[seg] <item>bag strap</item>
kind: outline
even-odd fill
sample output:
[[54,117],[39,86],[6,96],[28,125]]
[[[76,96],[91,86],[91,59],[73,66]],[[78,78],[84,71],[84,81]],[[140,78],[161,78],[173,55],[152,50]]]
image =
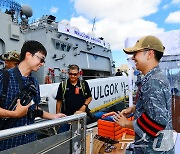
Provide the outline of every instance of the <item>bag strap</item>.
[[67,84],[67,80],[63,81],[62,82],[62,102],[64,110],[66,110],[65,99],[64,95],[65,97],[65,95]]
[[62,82],[62,95],[63,101],[65,98],[64,99],[65,94],[67,85],[67,80],[63,81]]
[[0,70],[3,74],[3,82],[2,93],[0,101],[0,107],[3,107],[3,104],[6,99],[7,91],[8,90],[9,78],[10,76],[8,70],[4,69],[2,69]]
[[20,91],[22,91],[24,87],[23,84],[21,77],[21,75],[19,71],[17,65],[14,69],[14,72],[16,76],[16,78],[18,81],[20,89]]
[[80,80],[80,86],[82,90],[83,96],[87,96],[86,95],[85,82],[84,80]]
[[[67,80],[63,81],[62,82],[62,94],[63,98],[62,96],[63,100],[65,95],[67,84]],[[80,80],[80,86],[82,90],[83,96],[87,95],[86,94],[86,92],[84,91],[86,91],[85,87],[85,83],[84,80]]]

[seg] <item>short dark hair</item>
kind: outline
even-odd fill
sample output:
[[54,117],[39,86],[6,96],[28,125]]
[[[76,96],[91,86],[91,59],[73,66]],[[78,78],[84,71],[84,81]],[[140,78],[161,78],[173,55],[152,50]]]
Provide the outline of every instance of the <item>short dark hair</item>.
[[71,64],[73,65],[69,65],[69,71],[72,70],[78,70],[79,73],[79,66],[75,64]]
[[21,49],[20,58],[20,62],[24,60],[25,58],[26,52],[29,52],[33,55],[38,52],[39,52],[46,56],[47,54],[47,52],[45,48],[40,42],[34,40],[30,40],[25,42],[24,43]]
[[159,62],[163,55],[163,52],[161,52],[154,50],[155,59]]

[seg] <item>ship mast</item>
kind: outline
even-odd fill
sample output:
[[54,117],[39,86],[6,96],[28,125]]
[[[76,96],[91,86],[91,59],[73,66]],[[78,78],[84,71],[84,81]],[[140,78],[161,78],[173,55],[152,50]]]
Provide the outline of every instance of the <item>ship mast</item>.
[[96,16],[93,21],[92,33],[94,30],[96,20]]
[[[9,9],[9,10],[6,9],[5,13],[10,14],[12,18],[12,22],[13,21],[17,23],[18,23],[18,14],[19,14],[21,9],[21,5],[18,3],[12,0],[1,0],[0,3],[0,7],[10,8]],[[16,12],[16,16],[15,18],[15,14]]]

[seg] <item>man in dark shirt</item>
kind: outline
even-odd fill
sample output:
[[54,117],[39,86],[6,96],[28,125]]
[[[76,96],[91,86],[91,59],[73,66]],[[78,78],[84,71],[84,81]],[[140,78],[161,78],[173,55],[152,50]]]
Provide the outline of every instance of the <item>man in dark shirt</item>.
[[123,75],[120,69],[117,69],[116,76],[122,76]]
[[[59,113],[63,113],[67,115],[72,115],[75,113],[81,112],[85,112],[86,108],[89,104],[91,102],[92,98],[91,92],[88,84],[85,80],[81,81],[79,79],[80,74],[79,73],[79,67],[76,65],[71,65],[69,68],[69,73],[68,71],[69,77],[69,78],[66,82],[65,80],[66,87],[65,85],[65,90],[63,91],[62,83],[59,85],[56,98],[57,101],[56,106],[56,112]],[[85,89],[84,93],[83,94],[83,89],[81,83],[83,82]]]

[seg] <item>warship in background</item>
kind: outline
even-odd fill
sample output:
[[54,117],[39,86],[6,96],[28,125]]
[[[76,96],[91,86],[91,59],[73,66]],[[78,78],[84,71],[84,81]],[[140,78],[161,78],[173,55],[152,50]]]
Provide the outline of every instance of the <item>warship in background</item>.
[[[124,101],[128,94],[128,81],[127,76],[123,77],[114,77],[115,73],[115,64],[112,58],[112,54],[109,43],[105,42],[103,38],[96,38],[93,32],[86,34],[80,31],[78,28],[70,26],[69,21],[65,20],[58,22],[55,21],[56,17],[51,15],[43,15],[40,19],[29,24],[29,18],[32,17],[33,11],[28,5],[22,5],[22,6],[13,0],[0,0],[0,6],[2,9],[0,12],[0,55],[8,51],[15,50],[20,52],[23,43],[28,40],[36,40],[42,43],[45,47],[47,51],[46,63],[37,72],[33,72],[33,74],[38,80],[40,84],[41,101],[47,110],[52,113],[55,113],[56,105],[56,101],[53,96],[57,93],[57,89],[60,82],[68,77],[67,72],[69,65],[74,64],[79,65],[81,70],[80,72],[82,78],[88,81],[91,91],[93,99],[89,107],[93,113],[94,112],[115,106],[120,102]],[[52,80],[52,84],[44,84],[48,75]]]
[[[24,42],[28,40],[36,40],[42,43],[48,52],[45,65],[38,71],[33,74],[38,78],[40,84],[41,103],[39,104],[43,109],[47,109],[50,113],[55,113],[56,102],[54,99],[60,81],[67,78],[67,72],[69,65],[76,64],[80,66],[82,79],[93,79],[88,81],[91,89],[93,99],[89,107],[92,113],[113,107],[119,110],[119,107],[124,106],[124,103],[119,103],[126,100],[128,88],[128,82],[127,77],[109,77],[115,75],[115,64],[112,58],[112,54],[109,43],[105,42],[103,38],[96,38],[93,32],[86,34],[80,31],[78,28],[70,26],[68,21],[64,20],[59,23],[55,21],[56,17],[51,15],[46,15],[29,25],[29,19],[32,15],[32,9],[26,5],[21,6],[21,5],[12,0],[0,0],[0,7],[6,7],[7,9],[0,10],[0,54],[13,50],[16,50],[20,52],[20,50]],[[31,132],[38,132],[43,138],[39,137],[37,141],[27,144],[2,151],[8,153],[20,153],[24,154],[25,152],[38,153],[59,153],[60,150],[63,154],[76,153],[92,153],[93,145],[93,129],[86,130],[86,128],[96,127],[97,123],[88,127],[85,113],[81,113],[81,114],[69,116],[63,118],[52,120],[42,121],[42,119],[37,119],[35,124],[5,130],[1,130],[0,136],[0,140],[6,139],[15,136]],[[54,126],[56,126],[64,123],[71,123],[71,129],[66,132],[58,134]],[[86,152],[86,136],[88,133],[91,137],[90,142],[90,152]],[[48,74],[52,79],[52,84],[44,84]]]
[[[1,0],[0,3],[0,20],[0,55],[8,51],[15,50],[20,52],[23,43],[28,40],[36,40],[42,43],[45,47],[47,51],[46,63],[37,72],[33,72],[33,74],[38,80],[40,84],[41,102],[50,113],[55,113],[56,103],[54,96],[57,92],[57,89],[60,82],[68,77],[67,72],[69,65],[74,64],[79,64],[81,77],[88,81],[91,91],[93,99],[89,107],[93,113],[113,106],[125,100],[128,94],[128,81],[127,76],[123,77],[114,77],[115,73],[115,63],[112,58],[112,54],[109,43],[105,42],[104,38],[96,38],[93,32],[86,34],[82,32],[76,27],[70,26],[69,21],[65,20],[58,22],[55,21],[56,17],[51,15],[45,15],[36,21],[30,24],[29,19],[33,13],[32,9],[27,5],[22,5],[22,6],[13,0]],[[51,84],[46,84],[45,79],[48,77],[52,78]]]
[[109,43],[105,42],[103,38],[96,38],[93,32],[86,34],[82,32],[77,28],[70,25],[68,21],[64,20],[60,22],[55,21],[56,17],[51,15],[47,15],[43,16],[38,20],[30,24],[29,23],[29,19],[33,13],[32,9],[26,5],[21,5],[14,1],[10,0],[1,0],[0,3],[1,8],[4,8],[0,12],[0,54],[4,53],[8,51],[15,50],[20,51],[21,48],[24,42],[28,40],[36,40],[40,42],[44,45],[48,52],[45,65],[34,75],[38,78],[40,84],[45,84],[45,78],[48,74],[52,79],[53,83],[59,82],[67,77],[67,69],[70,64],[76,64],[80,66],[81,70],[84,79],[93,79],[95,78],[112,76],[115,72],[115,65],[112,59],[112,55]]

